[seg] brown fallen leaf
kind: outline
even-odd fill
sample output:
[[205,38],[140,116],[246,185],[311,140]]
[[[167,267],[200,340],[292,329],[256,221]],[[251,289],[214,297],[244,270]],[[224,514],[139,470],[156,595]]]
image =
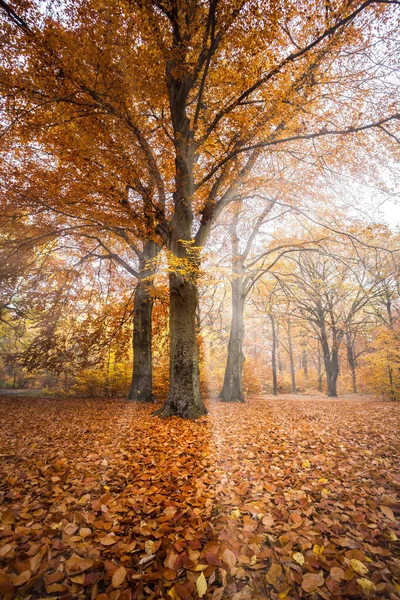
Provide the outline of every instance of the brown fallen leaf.
[[380,509],[383,514],[393,522],[396,522],[396,519],[392,509],[387,506],[380,506]]
[[121,586],[125,579],[127,574],[127,572],[124,566],[120,566],[114,573],[112,576],[112,587],[117,588]]
[[272,563],[271,567],[270,568],[265,577],[267,582],[271,585],[275,587],[277,589],[279,588],[278,584],[278,580],[280,577],[282,573],[282,568],[280,564],[278,563]]
[[93,566],[93,560],[84,558],[77,554],[73,554],[65,563],[66,569],[68,575],[77,574],[86,570]]
[[344,570],[338,567],[332,567],[330,570],[330,575],[334,581],[339,582],[344,579],[345,574]]
[[30,570],[27,570],[15,576],[12,580],[12,584],[17,587],[19,587],[25,584],[31,578],[31,574]]
[[222,554],[221,556],[221,560],[227,564],[230,569],[231,569],[235,566],[237,559],[236,560],[236,555],[228,548],[226,548]]
[[310,593],[314,592],[317,588],[322,586],[324,583],[324,577],[322,571],[317,574],[308,573],[304,575],[302,583],[302,588],[305,592]]
[[99,539],[99,541],[102,545],[106,546],[110,546],[113,545],[118,542],[118,538],[113,535],[110,534]]

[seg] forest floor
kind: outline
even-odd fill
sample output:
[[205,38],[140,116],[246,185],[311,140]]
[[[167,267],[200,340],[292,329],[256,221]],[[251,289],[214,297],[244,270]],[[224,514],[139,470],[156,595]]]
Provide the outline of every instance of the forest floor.
[[153,407],[118,401],[15,397],[0,397],[0,598],[25,600],[38,598],[112,600],[146,599],[187,600],[201,598],[219,600],[293,599],[400,598],[399,504],[400,478],[400,405],[351,397],[335,401],[320,398],[268,397],[251,398],[243,406],[209,402],[210,415],[195,422],[151,417]]

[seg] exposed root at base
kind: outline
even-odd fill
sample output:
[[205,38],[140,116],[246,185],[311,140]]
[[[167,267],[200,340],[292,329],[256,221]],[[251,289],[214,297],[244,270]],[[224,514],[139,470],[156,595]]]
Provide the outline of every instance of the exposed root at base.
[[149,397],[151,398],[137,397],[131,397],[127,396],[126,400],[129,402],[137,403],[142,404],[153,404],[157,402],[157,401],[154,396]]
[[201,417],[206,415],[208,412],[205,407],[203,411],[194,406],[188,407],[181,414],[176,410],[172,410],[169,406],[165,405],[151,414],[154,416],[158,416],[162,418],[167,418],[173,416],[178,416],[184,419],[191,420],[195,420]]
[[217,400],[221,402],[225,402],[244,403],[246,399],[236,396],[229,398],[220,395],[220,396],[217,397]]

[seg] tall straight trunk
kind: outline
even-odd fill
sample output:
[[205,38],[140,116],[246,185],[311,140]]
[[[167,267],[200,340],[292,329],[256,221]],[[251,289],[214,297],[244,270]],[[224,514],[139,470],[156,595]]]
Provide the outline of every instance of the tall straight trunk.
[[272,314],[268,315],[270,316],[272,335],[272,341],[271,358],[272,366],[273,388],[273,395],[278,395],[277,374],[277,363],[276,359],[277,343],[277,339],[275,321]]
[[244,307],[245,303],[244,280],[244,259],[239,253],[239,239],[237,233],[237,227],[239,215],[239,211],[236,211],[233,217],[230,228],[232,247],[232,272],[233,278],[231,283],[232,297],[232,311],[230,333],[226,366],[223,386],[218,398],[223,401],[234,402],[244,402],[244,398],[242,386],[242,378],[243,366],[245,359],[243,352],[244,324]]
[[149,403],[153,401],[152,388],[152,321],[153,297],[150,293],[149,287],[144,282],[139,280],[135,291],[134,302],[134,314],[133,337],[133,370],[131,387],[128,395],[128,399],[138,402]]
[[278,335],[276,335],[277,339],[276,348],[276,353],[277,359],[278,369],[280,373],[283,373],[284,370],[283,367],[282,359],[281,358],[280,345],[278,341]]
[[321,349],[321,345],[319,341],[318,344],[317,365],[318,377],[318,390],[321,394],[323,391],[323,375],[322,364]]
[[390,364],[387,365],[388,373],[390,388],[390,397],[392,401],[395,401],[396,399],[396,395],[394,387],[393,374],[393,370]]
[[237,278],[232,283],[232,313],[230,334],[228,346],[228,353],[223,386],[219,398],[224,401],[237,402],[244,402],[244,398],[242,386],[242,375],[245,358],[242,350],[244,333],[244,308],[245,298],[243,292],[243,278]]
[[155,269],[154,260],[160,250],[159,245],[150,240],[144,245],[139,261],[139,279],[136,287],[133,306],[133,336],[132,340],[133,356],[133,367],[131,387],[127,398],[136,402],[153,402],[154,398],[152,393],[153,377],[152,331],[153,297],[152,292]]
[[352,383],[352,387],[353,393],[357,393],[356,365],[355,353],[354,350],[350,332],[346,332],[346,338],[347,360],[348,364],[351,374]]
[[293,394],[297,394],[296,382],[295,375],[295,369],[293,353],[292,341],[291,332],[291,322],[289,318],[288,320],[288,331],[287,329],[288,337],[288,345],[290,364],[291,378],[292,392]]
[[[387,365],[388,373],[390,388],[390,396],[392,401],[396,401],[396,394],[394,386],[393,369],[389,361],[389,356],[387,356]],[[387,294],[386,302],[386,306],[388,318],[389,327],[393,332],[394,326],[394,319],[392,311],[392,303],[389,294]]]
[[302,351],[301,362],[305,379],[307,380],[308,378],[308,361],[307,352],[305,348],[304,347]]

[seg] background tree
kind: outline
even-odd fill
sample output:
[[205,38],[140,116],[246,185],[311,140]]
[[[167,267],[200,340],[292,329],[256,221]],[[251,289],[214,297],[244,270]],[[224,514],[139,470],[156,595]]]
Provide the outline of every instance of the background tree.
[[[146,164],[156,191],[153,211],[157,230],[170,252],[170,392],[161,414],[191,418],[206,413],[200,394],[196,324],[199,251],[207,241],[212,226],[246,180],[262,154],[284,144],[326,144],[337,139],[335,161],[340,154],[350,156],[345,137],[358,133],[368,146],[375,137],[396,136],[392,128],[399,116],[393,100],[392,72],[384,59],[366,81],[365,68],[374,61],[370,50],[380,44],[383,55],[388,54],[386,45],[396,33],[392,3],[368,0],[350,6],[346,1],[327,6],[324,2],[304,7],[286,0],[277,5],[238,0],[223,4],[216,2],[155,2],[111,6],[107,3],[70,1],[42,17],[43,4],[27,1],[16,9],[2,2],[7,19],[2,77],[5,101],[5,129],[27,142],[34,136],[42,149],[63,157],[75,152],[74,132],[78,129],[94,142],[93,134],[101,128],[108,143],[116,138],[128,146],[134,146]],[[121,165],[130,154],[130,148],[123,154],[119,148],[118,161]],[[380,26],[386,31],[384,37],[375,32]],[[360,88],[363,94],[363,103],[358,102]],[[359,53],[357,65],[352,56]],[[386,109],[378,114],[377,106]]]

